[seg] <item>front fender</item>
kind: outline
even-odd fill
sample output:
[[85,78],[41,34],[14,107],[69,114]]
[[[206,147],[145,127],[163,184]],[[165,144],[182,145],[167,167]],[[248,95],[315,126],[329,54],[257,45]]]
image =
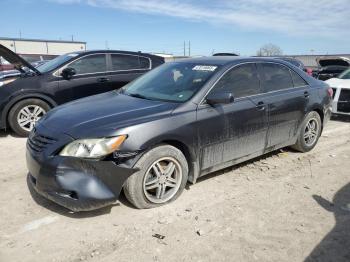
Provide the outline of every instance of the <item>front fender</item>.
[[41,99],[45,101],[52,107],[58,106],[57,105],[57,103],[50,97],[45,94],[37,93],[32,93],[28,92],[30,93],[19,93],[21,94],[16,93],[12,95],[2,111],[1,116],[1,123],[3,123],[2,129],[3,128],[7,129],[7,117],[10,110],[16,103],[20,101],[25,99],[34,98]]

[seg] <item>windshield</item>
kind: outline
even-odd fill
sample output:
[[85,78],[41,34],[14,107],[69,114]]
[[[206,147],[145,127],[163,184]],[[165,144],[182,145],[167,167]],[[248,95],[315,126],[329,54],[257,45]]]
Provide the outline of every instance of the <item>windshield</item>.
[[55,69],[64,63],[73,58],[79,55],[76,53],[67,53],[69,54],[62,55],[55,58],[49,61],[48,62],[38,66],[38,67],[35,68],[41,72],[41,73],[48,72]]
[[339,74],[338,78],[341,79],[350,79],[350,69],[346,70],[340,74]]
[[175,102],[184,102],[188,100],[196,93],[217,70],[220,67],[216,65],[211,65],[187,63],[167,63],[153,70],[141,77],[125,86],[121,92],[128,95],[153,100],[157,100]]

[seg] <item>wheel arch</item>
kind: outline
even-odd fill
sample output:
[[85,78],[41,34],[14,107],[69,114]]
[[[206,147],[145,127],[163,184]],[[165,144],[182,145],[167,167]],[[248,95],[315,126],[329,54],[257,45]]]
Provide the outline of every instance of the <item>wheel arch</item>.
[[312,108],[308,111],[310,112],[314,111],[318,113],[321,119],[321,132],[323,131],[324,115],[324,113],[321,107],[319,106],[313,106],[315,107],[310,107]]
[[188,179],[188,181],[194,184],[196,181],[198,177],[199,173],[199,167],[198,163],[194,154],[191,150],[190,147],[183,142],[179,140],[175,139],[163,139],[163,140],[158,143],[161,144],[167,144],[172,146],[180,150],[184,155],[187,161],[189,170]]
[[9,101],[5,107],[2,113],[1,120],[1,122],[3,122],[5,126],[4,127],[5,129],[9,126],[8,121],[8,116],[10,111],[13,107],[16,104],[21,101],[28,99],[38,99],[42,100],[47,103],[52,107],[58,106],[57,105],[57,104],[53,99],[46,95],[42,94],[34,93],[30,93],[32,94],[27,94],[18,96]]

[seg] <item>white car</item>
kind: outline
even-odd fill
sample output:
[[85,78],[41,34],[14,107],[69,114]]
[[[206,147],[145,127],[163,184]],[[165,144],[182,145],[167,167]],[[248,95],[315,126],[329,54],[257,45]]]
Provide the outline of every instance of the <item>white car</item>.
[[333,90],[333,98],[332,113],[337,114],[350,115],[350,69],[348,69],[342,73],[336,78],[332,78],[326,81],[325,81]]

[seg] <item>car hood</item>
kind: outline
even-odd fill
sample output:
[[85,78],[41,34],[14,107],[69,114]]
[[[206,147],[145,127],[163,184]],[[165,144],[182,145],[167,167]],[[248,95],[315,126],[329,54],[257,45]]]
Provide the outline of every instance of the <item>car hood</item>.
[[320,67],[324,67],[333,65],[338,66],[345,66],[349,67],[350,65],[350,59],[346,57],[323,57],[315,59]]
[[330,87],[336,88],[339,88],[350,89],[350,79],[342,79],[336,78],[332,78],[325,81]]
[[29,63],[22,58],[20,56],[13,52],[11,50],[0,44],[0,56],[1,56],[10,63],[13,64],[16,69],[24,73],[26,71],[22,68],[26,67],[28,68],[37,74],[41,74],[40,71],[39,71]]
[[52,110],[44,116],[40,124],[54,132],[59,132],[64,133],[74,138],[79,138],[100,137],[113,135],[118,129],[162,118],[167,117],[178,104],[137,98],[118,93],[116,90],[115,91],[93,96],[62,105]]

